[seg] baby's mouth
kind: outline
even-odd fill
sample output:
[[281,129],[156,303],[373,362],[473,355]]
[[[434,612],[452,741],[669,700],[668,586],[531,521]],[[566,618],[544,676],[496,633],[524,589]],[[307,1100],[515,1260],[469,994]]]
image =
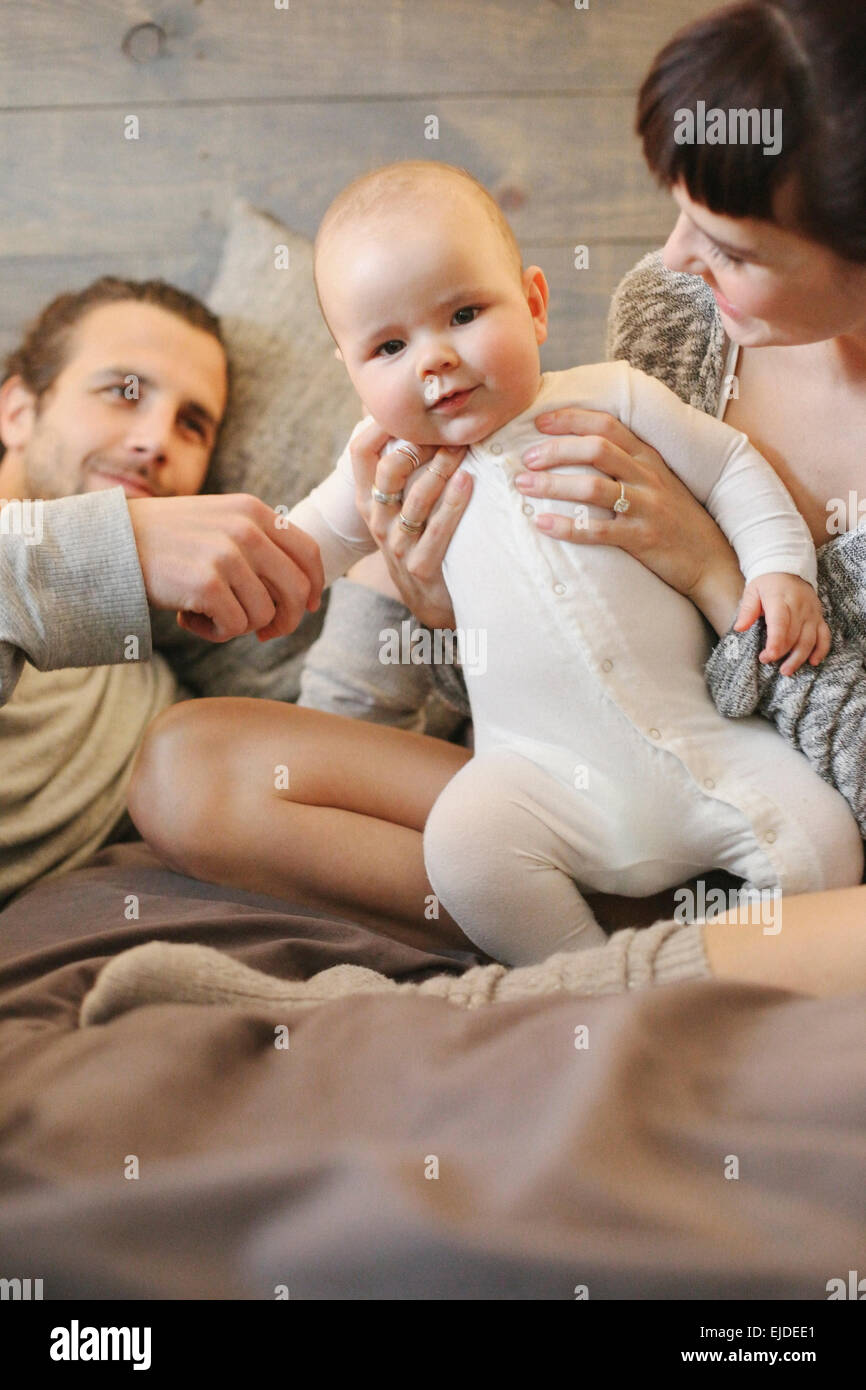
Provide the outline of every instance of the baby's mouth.
[[469,397],[475,387],[454,391],[440,397],[430,408],[436,410],[443,408],[457,409]]

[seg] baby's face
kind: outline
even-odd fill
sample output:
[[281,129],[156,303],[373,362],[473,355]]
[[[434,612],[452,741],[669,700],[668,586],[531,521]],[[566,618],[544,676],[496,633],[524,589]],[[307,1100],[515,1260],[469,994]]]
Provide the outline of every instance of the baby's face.
[[[399,212],[383,226],[342,232],[332,247],[325,247],[317,266],[320,295],[340,354],[366,411],[393,435],[420,445],[463,445],[478,442],[530,407],[541,385],[538,347],[546,339],[548,287],[542,271],[533,265],[519,279],[485,213],[467,198],[445,198],[422,217]],[[467,393],[450,405],[437,403],[438,397],[458,391]]]

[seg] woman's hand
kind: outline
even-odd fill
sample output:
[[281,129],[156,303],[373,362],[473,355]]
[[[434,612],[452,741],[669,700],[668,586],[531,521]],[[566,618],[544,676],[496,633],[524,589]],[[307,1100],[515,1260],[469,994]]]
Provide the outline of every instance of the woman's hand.
[[[553,498],[607,508],[611,517],[597,520],[582,514],[579,523],[558,513],[538,517],[538,527],[555,537],[579,544],[615,545],[627,551],[668,584],[693,601],[721,635],[727,631],[735,615],[744,584],[736,554],[714,520],[657,453],[616,418],[606,413],[577,407],[567,407],[538,416],[534,422],[539,431],[557,436],[524,452],[522,460],[528,470],[514,479],[519,491],[528,496]],[[548,474],[541,470],[563,464],[588,464],[604,475]],[[624,485],[628,511],[616,512],[613,505],[621,496],[620,482]]]
[[[442,574],[442,563],[451,538],[471,495],[472,478],[458,469],[466,449],[413,445],[422,467],[403,501],[402,495],[410,476],[416,471],[416,463],[406,454],[392,448],[380,458],[380,452],[392,434],[373,421],[349,446],[355,479],[357,507],[382,553],[392,579],[410,610],[426,627],[451,629],[456,625],[453,607]],[[371,488],[400,499],[390,502],[375,501],[371,494]],[[405,529],[400,519],[401,514],[409,524],[423,526],[419,531]]]

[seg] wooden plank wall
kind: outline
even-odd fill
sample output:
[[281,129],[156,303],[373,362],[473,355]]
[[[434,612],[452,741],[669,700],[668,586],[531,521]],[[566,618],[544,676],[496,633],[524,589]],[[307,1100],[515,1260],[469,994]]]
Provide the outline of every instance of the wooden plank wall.
[[[664,240],[673,222],[673,204],[648,176],[632,129],[635,93],[653,55],[676,29],[714,7],[705,0],[589,0],[582,10],[571,0],[77,0],[0,0],[0,107],[3,197],[0,206],[0,354],[14,347],[23,324],[53,295],[104,273],[163,277],[197,293],[205,294],[215,270],[229,201],[239,193],[309,236],[338,189],[361,170],[398,158],[434,158],[466,167],[494,192],[512,222],[526,261],[542,265],[551,286],[551,330],[542,365],[551,370],[601,358],[608,297],[621,275],[641,254]],[[589,269],[574,269],[573,247],[589,246]],[[139,139],[125,139],[128,116],[138,117]],[[425,138],[433,115],[438,120],[438,140]]]

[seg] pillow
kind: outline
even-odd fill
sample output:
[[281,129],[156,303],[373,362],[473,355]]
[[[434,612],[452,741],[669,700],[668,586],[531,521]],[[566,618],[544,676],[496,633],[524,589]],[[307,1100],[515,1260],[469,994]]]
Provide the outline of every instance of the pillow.
[[[232,205],[222,258],[206,303],[221,319],[230,369],[229,402],[204,489],[208,492],[249,492],[271,505],[293,506],[331,471],[363,409],[343,366],[334,356],[334,345],[316,302],[312,270],[312,242],[240,198]],[[327,606],[327,590],[318,613],[307,615],[293,634],[261,644],[253,633],[224,644],[213,644],[178,627],[174,613],[151,610],[154,645],[166,655],[183,686],[200,695],[255,695],[287,700],[297,700],[303,655],[320,632]]]

